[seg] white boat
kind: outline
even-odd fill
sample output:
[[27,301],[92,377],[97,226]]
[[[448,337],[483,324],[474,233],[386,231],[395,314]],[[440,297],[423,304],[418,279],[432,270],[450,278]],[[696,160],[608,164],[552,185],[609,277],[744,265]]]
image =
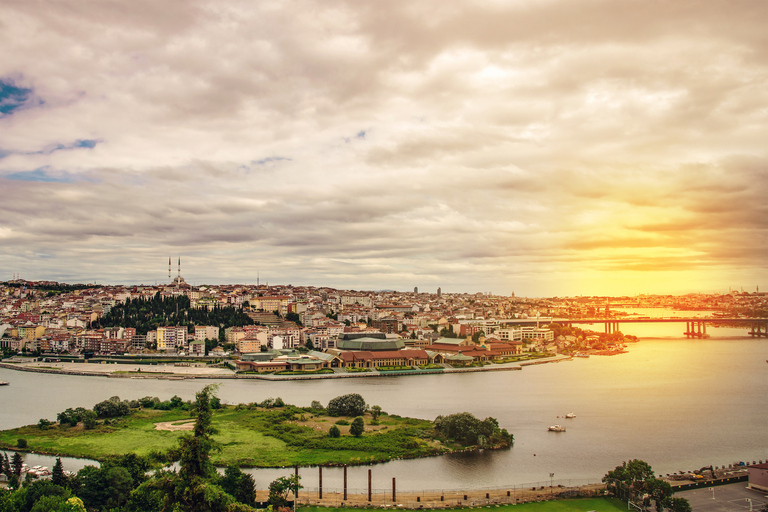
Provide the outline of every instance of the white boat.
[[565,418],[575,418],[575,413],[571,412],[570,412],[565,415]]
[[566,428],[560,425],[552,425],[554,426],[549,426],[548,429],[549,431],[558,432],[565,432],[566,430]]

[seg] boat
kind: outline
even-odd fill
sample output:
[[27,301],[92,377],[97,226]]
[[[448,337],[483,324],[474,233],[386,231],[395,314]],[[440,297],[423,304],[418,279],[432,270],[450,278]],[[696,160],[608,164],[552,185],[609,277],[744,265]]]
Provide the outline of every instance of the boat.
[[0,381],[0,386],[7,385],[9,385],[9,382],[5,381]]
[[565,415],[565,418],[575,418],[575,413],[571,412],[570,412]]
[[549,426],[548,429],[549,431],[558,432],[565,432],[566,430],[566,428],[560,425],[552,425],[554,426]]

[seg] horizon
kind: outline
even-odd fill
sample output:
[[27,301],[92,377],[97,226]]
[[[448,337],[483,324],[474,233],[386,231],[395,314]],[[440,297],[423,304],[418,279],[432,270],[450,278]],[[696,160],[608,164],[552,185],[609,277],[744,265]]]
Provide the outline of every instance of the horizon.
[[[487,291],[455,291],[441,290],[442,295],[479,295],[491,297],[500,297],[524,299],[559,299],[588,297],[601,298],[630,298],[653,297],[681,297],[697,295],[728,295],[734,293],[745,295],[765,294],[767,292],[760,292],[758,286],[753,292],[740,287],[726,292],[713,291],[708,293],[699,291],[676,294],[662,293],[647,293],[604,295],[587,294],[567,295],[558,294],[543,296],[528,296],[516,294],[498,294]],[[193,288],[206,287],[257,287],[276,288],[281,287],[322,289],[324,288],[355,293],[385,293],[414,294],[413,288],[404,290],[392,289],[368,289],[359,287],[345,288],[339,288],[327,285],[315,285],[284,283],[271,284],[265,283],[259,284],[243,282],[219,283],[191,283],[185,279],[185,283]],[[174,287],[173,283],[165,283],[155,282],[151,284],[147,283],[126,282],[122,283],[74,282],[66,282],[49,279],[30,280],[20,276],[10,280],[0,281],[0,284],[16,283],[20,281],[31,283],[54,282],[61,285],[78,286],[111,287],[135,287],[162,288]],[[424,290],[419,287],[417,295],[437,295],[437,290]]]

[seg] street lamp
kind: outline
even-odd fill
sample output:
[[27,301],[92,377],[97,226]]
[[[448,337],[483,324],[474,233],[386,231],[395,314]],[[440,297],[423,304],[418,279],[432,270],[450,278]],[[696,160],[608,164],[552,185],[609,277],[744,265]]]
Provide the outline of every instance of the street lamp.
[[552,471],[549,475],[551,480],[550,491],[551,499],[553,496],[553,480],[554,474]]

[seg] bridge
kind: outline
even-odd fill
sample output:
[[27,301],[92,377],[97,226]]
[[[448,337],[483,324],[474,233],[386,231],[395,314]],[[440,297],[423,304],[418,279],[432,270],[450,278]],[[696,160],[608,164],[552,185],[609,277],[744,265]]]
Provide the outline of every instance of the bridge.
[[751,329],[747,333],[754,337],[768,337],[768,318],[711,317],[707,318],[696,317],[640,318],[603,318],[581,319],[562,319],[548,317],[517,319],[508,319],[498,320],[499,324],[518,325],[543,324],[556,323],[571,326],[577,324],[583,325],[604,324],[604,332],[609,333],[617,332],[621,323],[686,323],[684,334],[688,337],[695,337],[702,338],[708,336],[706,330],[707,324],[721,324],[744,325]]

